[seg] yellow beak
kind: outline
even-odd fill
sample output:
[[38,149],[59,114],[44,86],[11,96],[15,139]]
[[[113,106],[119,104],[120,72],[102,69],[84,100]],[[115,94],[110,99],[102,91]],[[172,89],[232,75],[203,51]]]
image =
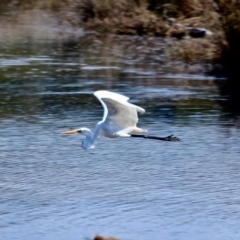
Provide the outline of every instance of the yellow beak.
[[76,128],[76,130],[65,131],[61,133],[63,134],[75,134],[79,132]]

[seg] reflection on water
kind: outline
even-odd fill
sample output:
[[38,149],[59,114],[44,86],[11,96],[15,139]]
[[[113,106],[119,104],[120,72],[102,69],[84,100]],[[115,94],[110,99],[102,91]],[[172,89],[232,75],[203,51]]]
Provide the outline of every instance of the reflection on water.
[[[224,101],[219,95],[217,88],[211,79],[200,76],[177,74],[171,64],[164,62],[164,46],[161,41],[150,50],[143,44],[135,45],[130,39],[123,42],[117,39],[87,36],[77,42],[35,41],[27,40],[13,44],[3,43],[0,48],[0,84],[1,97],[0,106],[0,186],[1,192],[0,203],[0,231],[2,239],[91,239],[95,233],[115,235],[127,240],[138,239],[198,240],[207,239],[223,240],[240,238],[239,221],[240,216],[239,197],[240,166],[239,131],[238,126],[229,118],[222,118],[221,109],[218,104],[219,100]],[[147,110],[146,114],[140,116],[140,127],[148,129],[149,133],[162,136],[173,133],[183,141],[174,143],[132,139],[104,139],[91,151],[85,151],[80,148],[81,136],[61,136],[60,131],[83,126],[92,128],[102,118],[102,107],[91,93],[100,89],[107,89],[125,94],[130,97],[132,102],[141,106]]]

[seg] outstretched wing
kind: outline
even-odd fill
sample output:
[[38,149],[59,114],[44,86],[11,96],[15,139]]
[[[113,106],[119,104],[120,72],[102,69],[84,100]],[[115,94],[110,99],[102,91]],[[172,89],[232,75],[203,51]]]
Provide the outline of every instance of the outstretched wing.
[[111,132],[115,132],[119,131],[128,127],[135,127],[138,121],[138,117],[137,112],[145,113],[144,109],[128,102],[128,97],[115,93],[107,91],[98,91],[93,94],[99,99],[99,100],[103,106],[104,110],[104,115],[102,121],[98,124],[103,124],[105,128],[106,130],[106,128]]

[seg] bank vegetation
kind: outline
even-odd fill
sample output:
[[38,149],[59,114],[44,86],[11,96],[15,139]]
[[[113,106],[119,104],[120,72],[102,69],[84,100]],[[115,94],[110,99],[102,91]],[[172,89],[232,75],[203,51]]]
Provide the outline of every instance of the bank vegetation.
[[[240,99],[239,88],[240,90],[240,65],[238,59],[240,55],[240,0],[119,0],[117,1],[111,0],[14,0],[0,0],[0,11],[2,15],[12,14],[13,15],[25,10],[38,9],[51,11],[59,14],[59,17],[73,25],[78,27],[103,33],[124,34],[131,35],[150,36],[171,37],[179,39],[174,50],[169,58],[179,57],[188,62],[209,62],[216,66],[216,70],[213,74],[223,74],[229,78],[229,82],[226,92],[230,93],[232,100],[239,105]],[[204,38],[192,38],[189,34],[188,28],[203,28],[213,32],[212,36]]]

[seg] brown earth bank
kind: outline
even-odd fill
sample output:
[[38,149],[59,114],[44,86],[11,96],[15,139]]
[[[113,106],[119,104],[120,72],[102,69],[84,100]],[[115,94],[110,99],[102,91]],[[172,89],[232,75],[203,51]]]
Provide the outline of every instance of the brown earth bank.
[[[236,3],[232,0],[232,5],[226,0],[219,1],[213,0],[167,0],[121,0],[117,1],[111,0],[13,0],[2,0],[0,3],[0,11],[2,15],[8,15],[10,20],[21,14],[23,10],[38,9],[52,11],[58,18],[61,24],[69,24],[76,28],[83,28],[86,30],[93,30],[102,33],[125,34],[129,35],[152,36],[173,37],[180,40],[176,47],[178,48],[176,56],[190,62],[195,61],[209,61],[222,62],[223,54],[228,46],[227,29],[229,30],[233,22],[235,26],[234,31],[240,27],[236,26],[236,18],[238,21],[238,12],[235,7]],[[189,41],[189,38],[201,38],[201,40]],[[233,8],[236,13],[234,16],[232,13]],[[208,36],[203,40],[204,36]],[[204,34],[205,32],[210,34]]]
[[180,58],[188,63],[197,62],[211,63],[217,67],[213,70],[213,74],[219,74],[227,76],[229,80],[228,85],[224,90],[230,97],[231,101],[238,107],[240,102],[240,70],[239,61],[237,60],[240,54],[240,0],[141,0],[118,0],[120,1],[109,0],[4,0],[0,1],[0,9],[1,15],[8,17],[9,21],[16,18],[23,11],[33,9],[38,9],[50,11],[55,14],[60,25],[70,25],[76,29],[81,28],[102,33],[107,33],[133,35],[170,37],[179,39],[174,46],[174,51],[168,55],[171,58]]

